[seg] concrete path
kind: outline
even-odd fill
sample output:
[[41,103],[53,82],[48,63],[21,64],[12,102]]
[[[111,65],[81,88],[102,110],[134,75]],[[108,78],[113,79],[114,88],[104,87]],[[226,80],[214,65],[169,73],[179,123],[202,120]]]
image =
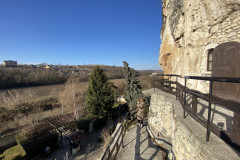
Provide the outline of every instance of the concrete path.
[[127,133],[125,137],[123,142],[124,146],[120,151],[118,154],[117,159],[120,160],[163,160],[162,153],[162,151],[155,145],[153,143],[148,135],[147,130],[146,123],[142,128],[137,125],[135,125],[129,128]]

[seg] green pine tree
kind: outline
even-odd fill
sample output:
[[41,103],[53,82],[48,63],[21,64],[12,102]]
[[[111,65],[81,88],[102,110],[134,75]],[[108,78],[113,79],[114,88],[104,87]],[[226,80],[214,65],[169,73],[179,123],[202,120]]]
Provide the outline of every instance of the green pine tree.
[[129,67],[128,68],[128,63],[125,61],[123,61],[124,66],[125,78],[125,99],[127,100],[129,107],[130,111],[131,110],[136,107],[137,99],[143,96],[142,91],[141,92],[142,86],[141,88],[140,82],[137,78],[135,74],[134,70]]
[[107,77],[103,69],[102,69],[97,66],[93,70],[89,80],[89,84],[87,92],[87,109],[90,114],[93,118],[100,118],[109,115],[111,115],[112,107],[114,103],[114,93],[112,89],[113,85],[111,82],[109,82]]

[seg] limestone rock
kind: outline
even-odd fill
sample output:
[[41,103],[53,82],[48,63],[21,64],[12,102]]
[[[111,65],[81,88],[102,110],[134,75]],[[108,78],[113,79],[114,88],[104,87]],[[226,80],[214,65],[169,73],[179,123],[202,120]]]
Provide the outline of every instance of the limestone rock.
[[[169,0],[164,0],[162,9],[163,19],[161,34],[162,43],[160,49],[159,63],[163,69],[165,74],[179,74],[184,76],[186,75],[205,76],[211,74],[207,72],[207,58],[206,58],[208,50],[215,47],[223,42],[234,41],[240,42],[239,34],[240,32],[240,0]],[[205,88],[200,84],[192,84],[194,88]]]

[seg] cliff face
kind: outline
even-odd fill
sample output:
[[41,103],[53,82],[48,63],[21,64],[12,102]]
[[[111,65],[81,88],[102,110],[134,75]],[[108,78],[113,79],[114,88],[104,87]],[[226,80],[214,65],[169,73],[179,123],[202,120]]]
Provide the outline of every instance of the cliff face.
[[172,74],[189,75],[204,76],[209,75],[212,73],[207,71],[207,51],[210,49],[215,47],[223,42],[234,41],[240,42],[240,0],[163,0],[163,6],[162,10],[163,14],[163,21],[161,35],[162,44],[160,50],[159,63],[163,69],[165,74]]

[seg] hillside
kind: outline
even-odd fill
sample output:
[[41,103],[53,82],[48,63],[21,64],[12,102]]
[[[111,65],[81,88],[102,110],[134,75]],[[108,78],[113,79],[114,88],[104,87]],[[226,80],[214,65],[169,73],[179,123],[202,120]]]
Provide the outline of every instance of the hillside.
[[[88,81],[88,78],[91,73],[93,69],[93,68],[98,65],[65,65],[67,66],[59,65],[18,65],[17,67],[13,68],[6,68],[2,66],[0,68],[0,89],[6,89],[23,87],[36,86],[45,85],[62,84],[66,82],[68,78],[73,76],[76,77],[82,82]],[[115,66],[99,65],[98,66],[104,70],[107,75],[109,79],[115,79],[124,78],[122,67]],[[153,73],[153,72],[162,73],[162,71],[146,70],[138,70],[140,71],[136,71],[138,76],[143,75],[149,75]]]
[[[2,66],[0,69],[0,88],[3,89],[16,88],[20,87],[33,86],[45,85],[60,84],[65,83],[68,78],[72,76],[77,77],[82,81],[87,81],[90,74],[93,69],[96,65],[81,65],[73,66],[53,65],[20,65],[14,68],[6,68]],[[109,66],[101,65],[100,68],[104,69],[109,79],[112,79],[123,78],[123,76],[122,67]]]

